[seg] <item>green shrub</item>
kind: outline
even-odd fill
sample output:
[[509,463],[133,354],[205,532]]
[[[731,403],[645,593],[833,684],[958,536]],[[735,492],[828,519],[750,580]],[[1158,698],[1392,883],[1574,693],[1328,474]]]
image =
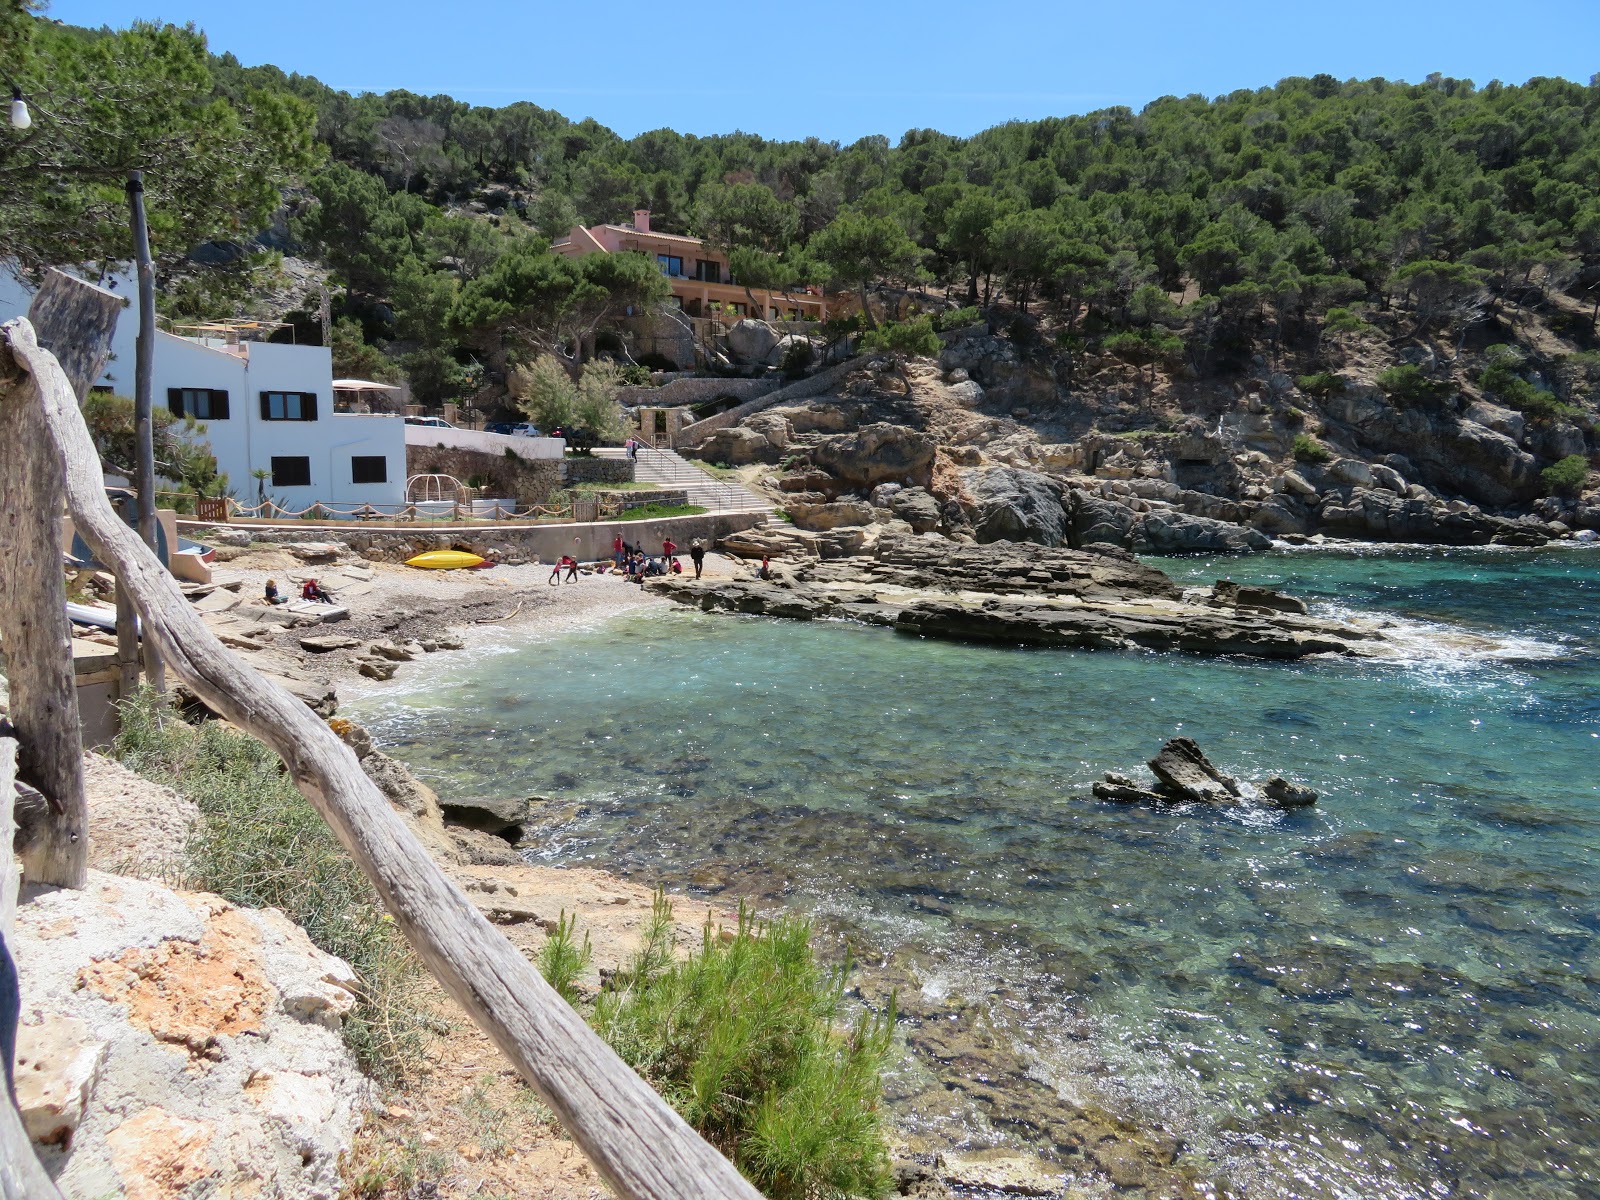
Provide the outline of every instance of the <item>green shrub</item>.
[[633,521],[682,516],[699,515],[708,511],[705,507],[690,504],[670,505],[653,503],[627,509],[614,519],[620,521]]
[[1522,361],[1521,352],[1510,346],[1491,346],[1486,354],[1490,363],[1479,377],[1480,387],[1500,403],[1518,410],[1538,420],[1546,420],[1569,415],[1577,411],[1573,406],[1563,403],[1551,393],[1542,390],[1515,372]]
[[1370,325],[1352,310],[1344,307],[1333,307],[1327,310],[1323,327],[1325,332],[1358,332],[1370,328]]
[[1336,373],[1320,372],[1297,377],[1296,386],[1304,393],[1321,398],[1341,393],[1347,388],[1347,381]]
[[1299,463],[1318,464],[1330,461],[1333,457],[1332,452],[1324,445],[1309,435],[1302,433],[1295,436],[1292,443],[1292,455]]
[[1588,478],[1589,464],[1584,456],[1575,454],[1563,458],[1541,472],[1541,477],[1548,490],[1552,493],[1568,496],[1576,496],[1583,488]]
[[1401,403],[1418,403],[1438,398],[1449,391],[1449,385],[1431,380],[1417,366],[1410,364],[1399,364],[1384,371],[1377,377],[1377,386],[1390,398]]
[[953,310],[949,310],[936,314],[933,319],[934,328],[941,332],[974,324],[980,319],[980,313],[977,307],[965,307]]
[[421,1063],[425,1018],[412,1002],[420,965],[380,903],[374,890],[311,803],[297,791],[277,755],[259,741],[209,720],[198,727],[187,724],[147,689],[120,707],[121,729],[113,745],[114,756],[142,777],[171,787],[194,802],[203,816],[185,849],[184,883],[249,908],[275,907],[304,929],[316,946],[345,960],[359,975],[363,994],[344,1026],[344,1037],[367,1072],[388,1085],[400,1081]]
[[[814,960],[809,922],[792,916],[761,925],[743,908],[730,941],[707,925],[700,948],[683,961],[674,961],[672,909],[659,893],[639,951],[587,1014],[597,1031],[711,1143],[722,1150],[770,1200],[810,1200],[814,1197],[879,1197],[888,1193],[892,1183],[881,1111],[881,1070],[891,1045],[894,1006],[881,1018],[864,1017],[848,1032],[838,1027],[846,971],[827,972]],[[569,928],[559,960],[570,965],[576,947]]]
[[932,319],[925,314],[900,322],[886,322],[862,335],[859,348],[867,352],[885,352],[904,357],[931,357],[939,353],[942,343],[933,327]]

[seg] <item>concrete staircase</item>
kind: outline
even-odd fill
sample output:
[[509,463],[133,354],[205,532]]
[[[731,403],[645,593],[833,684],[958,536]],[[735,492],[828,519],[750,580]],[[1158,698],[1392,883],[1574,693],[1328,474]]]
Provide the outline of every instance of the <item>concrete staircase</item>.
[[[772,513],[775,507],[770,500],[741,485],[720,480],[672,450],[642,447],[636,452],[635,480],[684,491],[689,504],[702,507],[713,513]],[[593,450],[594,457],[618,459],[627,457],[623,448],[606,447]]]

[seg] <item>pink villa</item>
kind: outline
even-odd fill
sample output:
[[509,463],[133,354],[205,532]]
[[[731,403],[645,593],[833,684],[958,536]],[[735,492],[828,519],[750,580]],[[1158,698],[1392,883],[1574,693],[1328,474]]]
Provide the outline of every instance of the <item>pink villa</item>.
[[[708,317],[732,310],[736,315],[772,319],[825,319],[828,306],[820,288],[807,287],[785,292],[746,289],[732,280],[726,255],[697,238],[651,231],[649,210],[635,210],[632,223],[573,227],[567,236],[551,244],[552,252],[575,258],[592,253],[639,252],[654,257],[672,285],[671,301],[692,317]],[[752,293],[757,304],[753,312],[750,303]]]

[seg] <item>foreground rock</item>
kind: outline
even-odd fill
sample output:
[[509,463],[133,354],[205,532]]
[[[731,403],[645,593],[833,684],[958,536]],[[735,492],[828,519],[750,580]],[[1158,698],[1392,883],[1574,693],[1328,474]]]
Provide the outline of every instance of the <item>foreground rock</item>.
[[1249,803],[1267,807],[1296,808],[1314,805],[1319,797],[1317,791],[1274,776],[1258,787],[1229,775],[1214,766],[1193,739],[1180,737],[1169,740],[1148,764],[1156,779],[1154,787],[1147,787],[1124,775],[1109,771],[1092,789],[1095,798],[1124,803],[1197,803],[1227,805]]
[[728,611],[798,619],[843,618],[892,627],[904,633],[949,639],[1088,649],[1144,649],[1285,659],[1320,653],[1361,654],[1383,637],[1376,629],[1314,618],[1296,610],[1298,602],[1265,589],[1226,591],[1225,599],[1189,600],[1167,575],[1120,552],[1098,553],[1011,543],[968,545],[933,537],[884,536],[870,554],[808,562],[771,580],[670,577],[650,580],[646,586],[670,598],[709,611]]
[[367,1104],[368,1088],[338,1030],[356,1002],[359,982],[347,964],[315,948],[303,932],[274,910],[240,910],[212,895],[179,893],[151,882],[91,873],[85,890],[53,890],[30,898],[18,911],[15,944],[24,1002],[18,1049],[18,1099],[40,1158],[68,1196],[246,1195],[268,1180],[270,1195],[318,1200],[340,1194],[339,1157],[347,1150]]

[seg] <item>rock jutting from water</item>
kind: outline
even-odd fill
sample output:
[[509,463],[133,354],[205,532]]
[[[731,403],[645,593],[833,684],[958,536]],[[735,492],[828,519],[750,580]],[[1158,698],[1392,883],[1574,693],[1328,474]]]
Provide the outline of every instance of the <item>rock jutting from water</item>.
[[881,536],[870,553],[805,563],[792,569],[780,568],[771,580],[671,577],[650,580],[648,586],[669,598],[704,609],[799,619],[842,618],[891,627],[903,633],[948,639],[1087,649],[1140,649],[1284,659],[1316,654],[1365,655],[1384,636],[1374,627],[1307,616],[1298,601],[1264,588],[1220,587],[1208,597],[1189,598],[1169,576],[1112,547],[1102,553],[1006,542],[972,545],[929,536]]
[[1314,805],[1319,797],[1315,790],[1274,775],[1261,785],[1252,785],[1227,774],[1212,764],[1195,741],[1185,736],[1168,741],[1148,764],[1157,781],[1154,787],[1146,787],[1129,777],[1115,772],[1106,772],[1103,779],[1092,786],[1093,795],[1099,799],[1123,803],[1171,804],[1178,803],[1234,804],[1254,803],[1264,807],[1295,808]]

